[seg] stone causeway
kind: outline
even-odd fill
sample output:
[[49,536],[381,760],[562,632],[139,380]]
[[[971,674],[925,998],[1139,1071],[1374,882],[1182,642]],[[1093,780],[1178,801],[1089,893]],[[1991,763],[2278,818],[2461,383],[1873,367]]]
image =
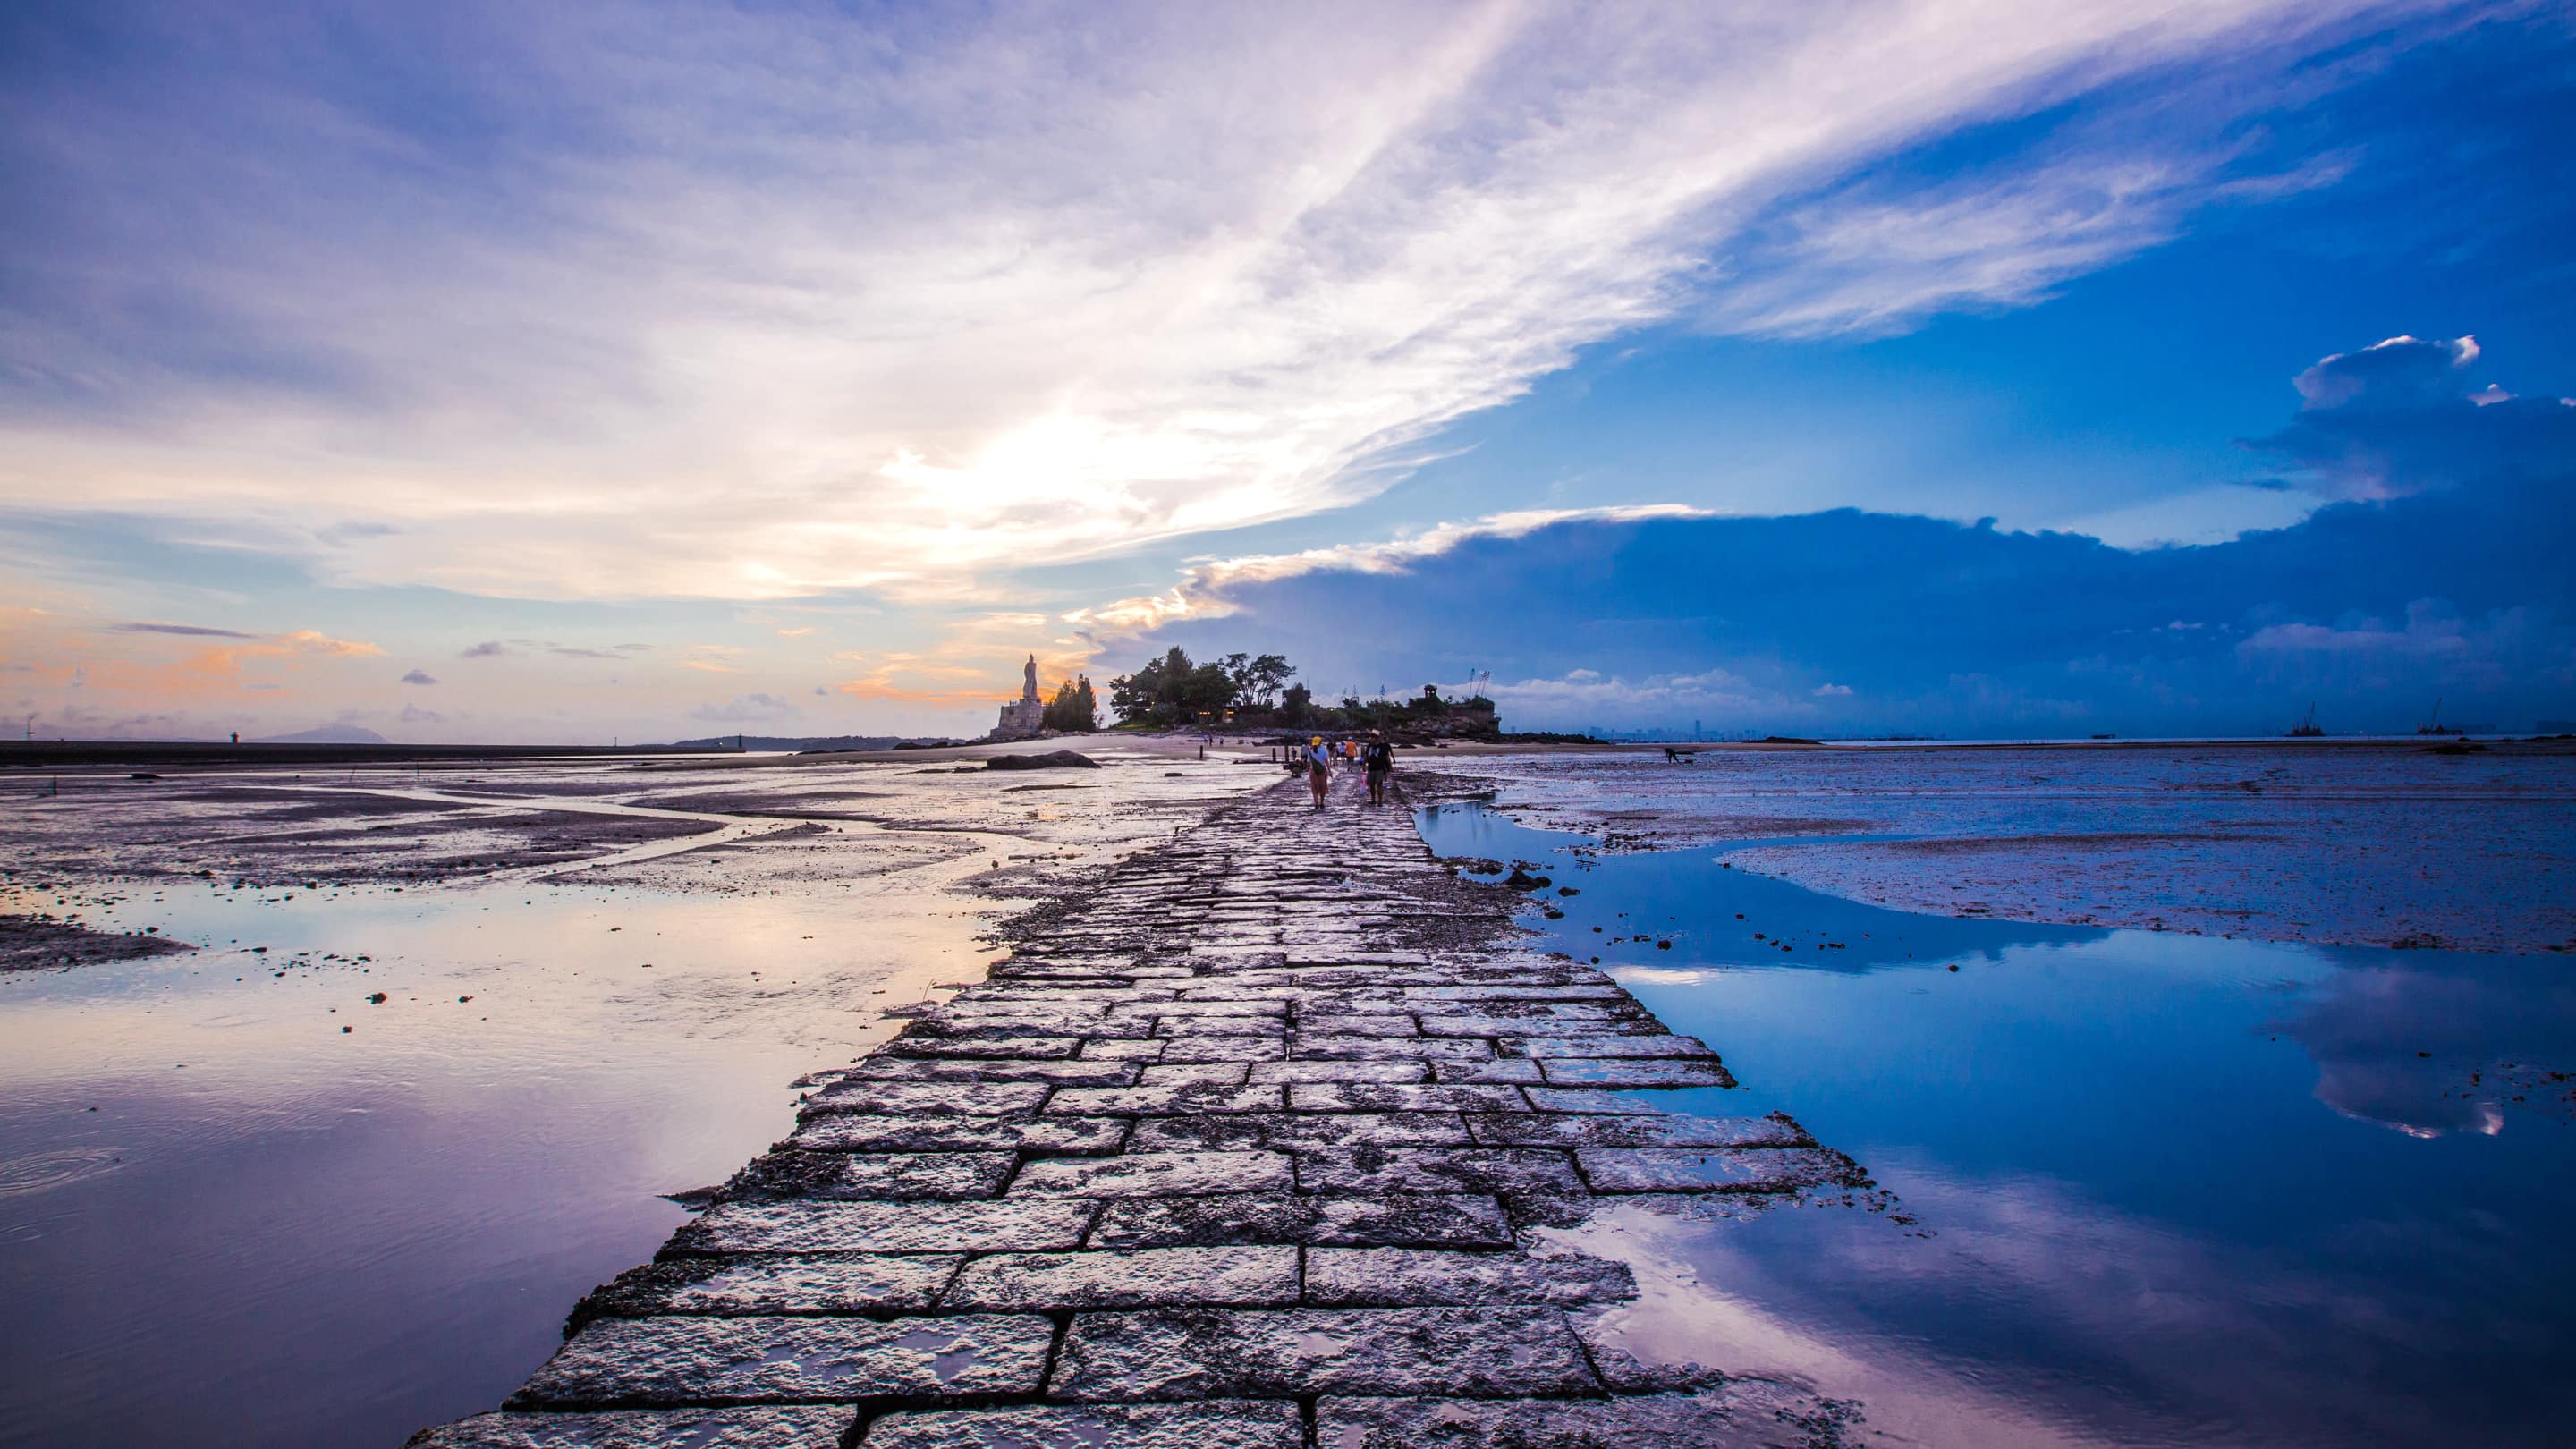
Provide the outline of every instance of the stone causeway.
[[1510,914],[1521,898],[1435,861],[1403,804],[1372,809],[1349,771],[1319,812],[1293,779],[1216,809],[1204,823],[1105,872],[1093,888],[1010,923],[1011,956],[805,1098],[794,1134],[745,1167],[655,1257],[581,1300],[562,1348],[497,1411],[422,1432],[411,1449],[1158,1449],[1613,1449],[1835,1444],[1833,1406],[1792,1385],[1639,1358],[1615,1329],[1640,1288],[1629,1265],[1568,1248],[1562,1232],[1612,1204],[1687,1215],[1733,1196],[1866,1181],[1786,1117],[1713,1118],[1662,1111],[1655,1090],[1733,1085],[1716,1053],[1666,1028],[1601,971],[1525,947]]

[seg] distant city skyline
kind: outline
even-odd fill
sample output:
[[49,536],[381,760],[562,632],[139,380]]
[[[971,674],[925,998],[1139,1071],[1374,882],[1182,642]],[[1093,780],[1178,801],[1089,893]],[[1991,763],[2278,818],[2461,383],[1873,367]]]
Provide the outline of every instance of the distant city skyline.
[[2330,730],[2407,730],[2430,714],[2522,730],[2576,710],[2576,22],[2562,6],[2201,0],[2163,5],[1853,3],[1734,13],[1691,4],[1057,8],[644,4],[298,7],[110,1],[0,15],[0,688],[12,735],[249,739],[336,728],[432,742],[982,734],[1034,651],[1042,681],[1123,674],[1165,649],[1283,651],[1319,694],[1486,682],[1511,727],[1965,737],[2278,732],[2314,703]]

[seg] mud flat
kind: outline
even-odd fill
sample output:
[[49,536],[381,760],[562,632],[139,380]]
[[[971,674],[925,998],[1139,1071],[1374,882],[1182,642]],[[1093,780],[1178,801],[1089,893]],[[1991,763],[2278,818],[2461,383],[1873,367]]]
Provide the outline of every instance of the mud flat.
[[193,948],[154,934],[104,932],[38,915],[0,915],[0,972],[82,966],[179,953]]
[[1861,1169],[1783,1116],[1708,1119],[1665,1112],[1658,1094],[1733,1085],[1724,1063],[1699,1040],[1673,1034],[1604,974],[1517,943],[1510,892],[1466,882],[1433,859],[1404,808],[1368,810],[1348,774],[1330,811],[1310,812],[1291,783],[1249,797],[1012,926],[1010,958],[807,1097],[794,1134],[741,1171],[655,1257],[583,1299],[563,1347],[499,1411],[424,1432],[414,1449],[547,1445],[958,1446],[1053,1443],[1393,1448],[1435,1423],[1459,1447],[1543,1443],[1816,1444],[1837,1442],[1852,1413],[1797,1386],[1639,1355],[1620,1330],[1639,1289],[1631,1266],[1568,1247],[1571,1233],[1600,1211],[1720,1217],[1745,1196],[1862,1189]]
[[1688,766],[1667,763],[1660,748],[1458,755],[1455,763],[1499,784],[1515,819],[1595,836],[1606,850],[1724,849],[1736,864],[1838,896],[1918,912],[2311,943],[2511,953],[2576,952],[2576,744],[2499,742],[2482,754],[2441,755],[2411,743],[2174,743],[1993,747],[1704,748]]

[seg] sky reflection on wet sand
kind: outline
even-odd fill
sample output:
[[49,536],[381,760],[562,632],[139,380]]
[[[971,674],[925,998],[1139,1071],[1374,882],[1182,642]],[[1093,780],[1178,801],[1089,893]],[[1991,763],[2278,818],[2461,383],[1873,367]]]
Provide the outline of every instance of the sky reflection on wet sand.
[[[683,1214],[660,1196],[720,1182],[791,1123],[794,1078],[854,1058],[895,1029],[879,1012],[982,974],[981,924],[1066,864],[1119,854],[1272,773],[1110,746],[1074,796],[922,767],[739,762],[704,770],[586,766],[483,770],[441,788],[468,805],[388,816],[338,782],[319,790],[259,773],[147,783],[82,779],[65,796],[13,802],[24,855],[0,912],[48,912],[111,931],[154,930],[204,949],[138,962],[0,975],[0,1284],[11,1306],[11,1350],[0,1359],[0,1446],[95,1444],[105,1425],[125,1442],[260,1446],[383,1444],[496,1401],[547,1355],[578,1295],[650,1255]],[[515,864],[595,809],[629,810],[638,798],[685,811],[766,811],[752,826],[586,837],[629,864],[608,868]],[[354,777],[403,794],[409,772]]]
[[2482,1444],[2554,1443],[2576,1407],[2561,1370],[2576,1347],[2576,1260],[2558,1218],[2576,1194],[2576,1135],[2559,1072],[2576,1065],[2576,989],[2559,960],[2327,947],[1901,915],[1726,868],[1712,850],[1592,856],[1584,836],[1525,829],[1471,805],[1434,812],[1426,828],[1444,853],[1531,860],[1578,895],[1543,894],[1564,918],[1531,921],[1579,959],[1597,954],[1658,1016],[1724,1052],[1744,1089],[1690,1094],[1709,1112],[1781,1109],[1864,1164],[1898,1200],[1893,1213],[1810,1205],[1708,1224],[1622,1212],[1581,1232],[1582,1247],[1632,1261],[1648,1295],[1619,1314],[1639,1356],[1798,1373],[1865,1403],[1868,1425],[1898,1443],[2400,1445],[2464,1434]]
[[0,1242],[18,1342],[0,1372],[0,1399],[45,1410],[0,1428],[0,1444],[67,1444],[110,1422],[134,1442],[285,1444],[397,1443],[414,1428],[494,1400],[555,1346],[562,1313],[579,1294],[649,1253],[683,1213],[656,1195],[718,1182],[787,1123],[794,1077],[854,1055],[889,1031],[871,1009],[981,969],[965,905],[931,890],[913,905],[881,898],[858,933],[847,898],[707,897],[504,883],[400,892],[371,888],[249,903],[232,891],[178,884],[92,918],[216,940],[195,955],[0,981],[11,1049],[0,1063],[0,1159],[67,1164],[0,1197]]

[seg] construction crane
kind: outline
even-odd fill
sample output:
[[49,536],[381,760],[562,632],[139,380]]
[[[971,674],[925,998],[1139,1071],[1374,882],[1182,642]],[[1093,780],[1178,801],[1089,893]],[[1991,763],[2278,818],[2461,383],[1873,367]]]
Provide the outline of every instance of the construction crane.
[[2326,733],[2315,721],[2316,704],[2313,702],[2301,722],[2288,731],[2288,738],[2310,738],[2321,737]]

